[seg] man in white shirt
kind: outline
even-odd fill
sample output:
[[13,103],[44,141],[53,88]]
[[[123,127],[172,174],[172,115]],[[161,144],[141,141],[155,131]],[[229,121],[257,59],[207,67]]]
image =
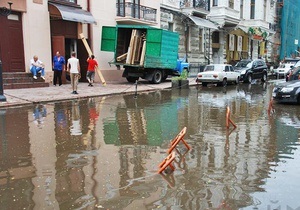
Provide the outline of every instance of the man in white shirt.
[[44,74],[45,76],[44,66],[43,62],[38,59],[38,55],[37,57],[36,55],[32,57],[34,58],[30,60],[30,70],[33,75],[33,78],[36,79],[37,79],[37,73],[41,72],[41,78],[45,80]]
[[72,51],[71,58],[68,59],[67,66],[67,71],[70,72],[71,83],[73,91],[72,94],[78,94],[77,91],[78,79],[79,81],[80,75],[80,70],[79,59],[76,58],[76,53]]

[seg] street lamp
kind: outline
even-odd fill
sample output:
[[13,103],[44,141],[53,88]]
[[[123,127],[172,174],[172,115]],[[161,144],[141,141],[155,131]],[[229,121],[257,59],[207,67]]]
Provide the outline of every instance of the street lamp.
[[[3,84],[2,69],[2,62],[0,58],[0,102],[4,102],[6,101],[6,97],[4,95],[3,88]],[[11,8],[12,2],[8,2],[9,6],[9,9],[5,7],[1,7],[0,10],[0,15],[5,16],[7,16],[11,14]]]
[[12,2],[8,2],[9,6],[9,8],[3,7],[0,8],[0,14],[4,16],[7,16],[11,14],[11,6],[13,3]]

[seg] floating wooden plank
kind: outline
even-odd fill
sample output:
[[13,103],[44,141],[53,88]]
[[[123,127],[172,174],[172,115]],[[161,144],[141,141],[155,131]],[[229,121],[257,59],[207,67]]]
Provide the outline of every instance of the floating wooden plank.
[[[82,32],[80,35],[79,33],[81,40],[82,40],[85,47],[89,55],[89,56],[93,55],[93,54]],[[106,85],[106,82],[99,68],[98,67],[97,65],[96,67],[96,71],[99,76],[101,81],[104,86]]]

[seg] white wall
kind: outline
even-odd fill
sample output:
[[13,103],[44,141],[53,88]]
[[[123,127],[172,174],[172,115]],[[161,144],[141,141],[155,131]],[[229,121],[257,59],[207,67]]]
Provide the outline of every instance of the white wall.
[[43,4],[36,4],[31,0],[27,0],[27,12],[23,14],[23,28],[24,48],[26,71],[30,72],[29,68],[30,64],[30,59],[35,55],[37,55],[41,61],[45,63],[45,71],[52,74],[51,46],[50,27],[50,22],[49,17],[47,0],[43,0]]

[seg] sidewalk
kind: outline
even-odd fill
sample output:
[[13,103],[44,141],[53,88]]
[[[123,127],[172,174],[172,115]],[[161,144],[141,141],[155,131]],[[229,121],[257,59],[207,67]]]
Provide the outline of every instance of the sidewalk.
[[[15,106],[32,104],[49,102],[66,100],[79,98],[80,99],[91,97],[112,95],[117,94],[130,93],[134,93],[136,90],[136,85],[132,83],[128,83],[127,81],[121,81],[113,82],[109,82],[104,86],[100,83],[95,83],[93,87],[88,87],[88,83],[79,83],[78,88],[78,95],[72,94],[71,95],[72,89],[70,84],[66,84],[61,86],[56,86],[50,85],[50,87],[36,88],[16,89],[12,89],[4,90],[4,95],[6,98],[6,102],[0,102],[0,108],[3,108]],[[158,90],[170,88],[172,87],[171,79],[168,79],[160,84],[151,84],[144,80],[138,81],[137,92],[145,91]],[[196,85],[195,78],[189,78],[189,85]]]

